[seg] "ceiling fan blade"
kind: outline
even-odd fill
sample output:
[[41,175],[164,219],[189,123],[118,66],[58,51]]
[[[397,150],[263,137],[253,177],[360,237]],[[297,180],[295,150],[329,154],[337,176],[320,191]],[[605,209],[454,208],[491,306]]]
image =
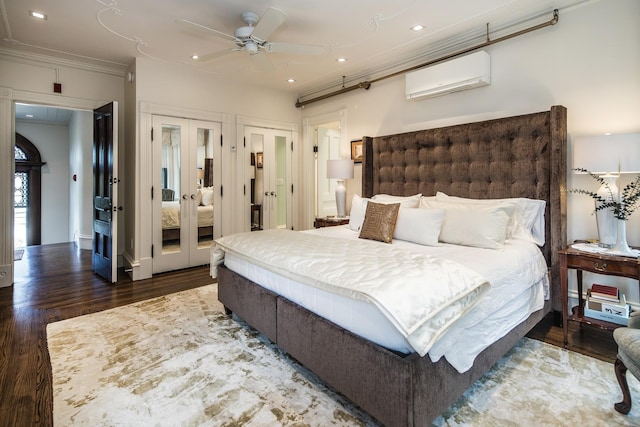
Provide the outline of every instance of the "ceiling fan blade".
[[250,56],[252,61],[261,71],[266,72],[272,72],[276,70],[273,64],[269,59],[266,54],[261,52]]
[[275,30],[283,24],[286,19],[285,13],[279,9],[273,8],[269,8],[264,14],[253,30],[252,37],[262,42],[267,41],[268,39]]
[[176,21],[177,24],[187,28],[193,29],[220,37],[226,39],[230,41],[236,42],[236,37],[213,29],[208,27],[188,20],[181,19]]
[[323,53],[324,49],[322,46],[285,43],[273,42],[275,43],[266,43],[263,47],[267,52],[280,53],[285,53],[307,55],[319,55]]
[[230,53],[234,52],[234,49],[227,49],[229,50],[225,50],[212,53],[204,55],[198,57],[198,59],[193,59],[194,62],[201,63],[206,63],[225,56],[230,54]]

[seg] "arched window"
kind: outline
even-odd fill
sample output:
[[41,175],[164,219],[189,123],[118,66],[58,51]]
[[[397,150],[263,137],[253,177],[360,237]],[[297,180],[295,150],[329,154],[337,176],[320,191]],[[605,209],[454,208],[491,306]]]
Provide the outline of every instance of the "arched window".
[[15,153],[14,204],[15,210],[26,210],[26,217],[27,231],[26,242],[27,246],[41,244],[41,167],[46,163],[42,162],[40,154],[37,148],[26,138],[16,132]]

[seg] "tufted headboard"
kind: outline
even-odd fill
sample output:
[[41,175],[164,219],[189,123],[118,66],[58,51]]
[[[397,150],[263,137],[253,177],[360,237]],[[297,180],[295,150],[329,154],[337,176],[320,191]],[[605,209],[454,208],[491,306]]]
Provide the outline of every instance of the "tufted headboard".
[[547,201],[545,217],[546,244],[542,249],[552,273],[552,305],[554,310],[561,310],[557,251],[566,244],[566,118],[566,107],[554,105],[549,111],[445,127],[363,139],[364,144],[362,188],[363,197],[370,197],[376,194],[411,195],[418,193],[429,196],[441,191],[454,196],[474,198],[493,198],[526,197]]

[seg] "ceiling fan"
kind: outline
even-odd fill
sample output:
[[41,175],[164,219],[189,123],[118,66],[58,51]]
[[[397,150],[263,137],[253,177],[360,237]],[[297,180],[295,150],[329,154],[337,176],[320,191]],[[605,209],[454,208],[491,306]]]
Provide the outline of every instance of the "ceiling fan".
[[286,14],[278,8],[268,8],[261,18],[255,12],[244,12],[241,16],[246,25],[236,29],[233,36],[191,21],[182,19],[175,21],[181,25],[222,38],[235,43],[236,47],[229,49],[204,55],[193,59],[199,62],[208,62],[236,51],[247,51],[252,59],[256,60],[261,68],[272,68],[271,64],[263,53],[282,53],[312,55],[320,55],[323,51],[322,46],[297,44],[278,42],[269,42],[269,38],[286,20]]

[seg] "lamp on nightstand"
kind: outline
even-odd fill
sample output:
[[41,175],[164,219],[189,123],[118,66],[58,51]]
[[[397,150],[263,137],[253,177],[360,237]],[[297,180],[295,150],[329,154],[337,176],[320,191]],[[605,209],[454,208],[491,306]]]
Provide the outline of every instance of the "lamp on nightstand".
[[327,179],[337,179],[337,185],[335,191],[337,211],[337,216],[342,218],[346,216],[346,189],[344,185],[344,179],[352,179],[354,176],[354,164],[353,160],[347,159],[334,159],[332,160],[327,160]]
[[[602,178],[606,182],[595,193],[608,201],[618,201],[619,191],[617,184],[620,174],[635,173],[640,173],[640,134],[611,134],[605,135],[582,137],[576,137],[573,149],[573,168],[585,169]],[[595,212],[600,246],[609,248],[613,247],[617,240],[617,220],[611,209],[602,209]]]

